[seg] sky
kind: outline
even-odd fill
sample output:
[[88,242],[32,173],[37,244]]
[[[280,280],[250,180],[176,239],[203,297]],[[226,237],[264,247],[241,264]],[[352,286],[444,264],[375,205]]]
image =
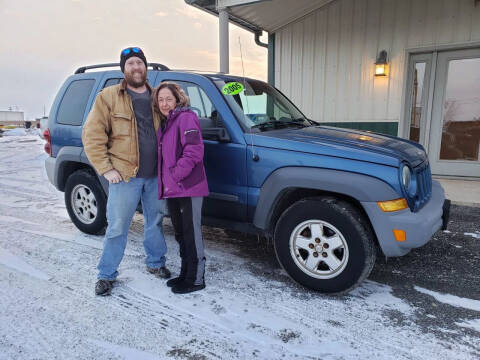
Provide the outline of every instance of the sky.
[[[81,66],[101,63],[118,62],[121,49],[130,46],[142,47],[148,61],[162,63],[173,69],[192,69],[214,71],[219,71],[218,44],[218,18],[186,4],[183,0],[42,0],[0,0],[0,110],[14,109],[25,112],[25,120],[31,120],[43,116],[45,110],[47,117],[56,94],[65,79]],[[239,45],[240,39],[246,76],[267,80],[267,49],[255,44],[253,34],[230,23],[230,74],[242,74]],[[267,42],[265,32],[262,41]]]

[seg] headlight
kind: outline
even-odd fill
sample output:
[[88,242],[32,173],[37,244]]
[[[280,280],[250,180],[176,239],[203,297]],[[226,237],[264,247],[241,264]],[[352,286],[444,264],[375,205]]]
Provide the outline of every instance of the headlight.
[[406,165],[403,165],[402,170],[402,183],[406,191],[408,191],[411,183],[411,172],[410,168]]

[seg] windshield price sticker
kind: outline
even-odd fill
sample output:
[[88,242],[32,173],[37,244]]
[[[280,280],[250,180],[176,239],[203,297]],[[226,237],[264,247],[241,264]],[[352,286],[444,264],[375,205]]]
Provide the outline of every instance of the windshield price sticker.
[[242,84],[238,82],[228,82],[230,83],[226,83],[222,89],[222,93],[226,95],[235,95],[241,92],[244,88]]

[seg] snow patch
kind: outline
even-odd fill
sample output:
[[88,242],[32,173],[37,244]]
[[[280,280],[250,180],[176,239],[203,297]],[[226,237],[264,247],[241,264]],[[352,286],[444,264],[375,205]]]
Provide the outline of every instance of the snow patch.
[[[20,231],[36,235],[44,236],[58,240],[77,244],[82,245],[101,250],[103,250],[103,236],[101,241],[98,241],[86,235],[81,234],[75,235],[37,231],[22,229],[17,229]],[[128,249],[128,242],[127,244],[127,248],[125,251],[125,255],[132,256],[144,256],[139,252]]]
[[392,289],[390,286],[367,280],[361,286],[353,290],[350,295],[362,297],[368,305],[369,307],[376,308],[385,308],[394,309],[407,315],[413,313],[413,308],[408,303],[401,299],[396,297],[392,293]]
[[[7,193],[2,193],[2,205],[12,208],[25,208],[29,207],[29,204],[25,203],[25,198],[20,197],[11,195]],[[24,202],[23,203],[23,204],[20,203]]]
[[438,301],[455,307],[460,307],[471,310],[478,311],[480,312],[480,301],[466,298],[464,298],[449,294],[445,294],[428,290],[414,285],[414,289],[419,292],[429,295],[433,297]]
[[90,339],[89,338],[89,342],[93,343],[109,352],[121,357],[126,360],[159,360],[162,359],[153,354],[143,351],[123,346],[112,344],[107,342]]
[[456,322],[455,324],[461,327],[469,328],[474,330],[480,332],[480,319],[479,319],[468,320],[470,321],[460,322],[462,323]]
[[20,258],[10,253],[4,249],[0,248],[0,263],[7,267],[21,272],[36,278],[42,280],[48,281],[51,277],[39,270],[30,265]]
[[[215,291],[217,300],[213,300],[207,289],[203,292],[180,297],[172,293],[168,287],[158,286],[158,280],[128,268],[119,279],[130,289],[146,297],[159,302],[174,310],[174,313],[184,314],[185,318],[189,318],[200,324],[209,331],[214,333],[218,331],[227,334],[235,334],[235,339],[245,344],[253,344],[262,354],[271,354],[274,350],[282,349],[293,354],[308,357],[315,357],[321,355],[325,357],[333,355],[350,359],[356,358],[358,351],[352,348],[351,344],[340,340],[334,331],[324,334],[321,339],[307,331],[304,325],[298,322],[298,318],[280,317],[262,308],[252,307],[247,297],[231,296],[228,291]],[[324,319],[318,318],[316,322],[325,322],[325,327],[331,327]]]
[[21,223],[33,225],[40,225],[37,223],[31,222],[27,220],[21,219],[16,217],[0,215],[0,221],[10,223],[20,222]]
[[3,136],[26,136],[27,134],[26,130],[23,128],[17,128],[13,129],[4,131]]

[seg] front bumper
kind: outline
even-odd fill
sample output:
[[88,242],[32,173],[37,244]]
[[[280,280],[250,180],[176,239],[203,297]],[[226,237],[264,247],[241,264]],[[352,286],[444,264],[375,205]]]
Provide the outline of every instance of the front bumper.
[[[385,256],[393,257],[405,255],[413,248],[421,247],[430,240],[433,234],[443,227],[445,228],[448,221],[449,211],[449,200],[445,200],[444,190],[438,181],[432,180],[432,194],[430,199],[426,205],[419,212],[414,213],[407,209],[401,211],[388,213],[381,210],[378,206],[376,202],[361,202],[369,217],[381,248]],[[393,229],[405,230],[406,234],[406,240],[402,242],[396,241],[393,233]]]

